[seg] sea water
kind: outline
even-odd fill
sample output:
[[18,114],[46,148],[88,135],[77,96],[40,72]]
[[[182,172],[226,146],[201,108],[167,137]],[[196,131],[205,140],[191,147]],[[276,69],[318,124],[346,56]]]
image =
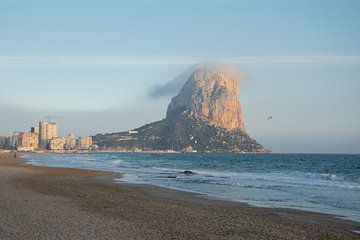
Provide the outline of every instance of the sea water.
[[[111,171],[123,173],[124,177],[115,181],[133,183],[150,184],[204,194],[208,196],[249,203],[257,206],[293,208],[333,214],[360,222],[360,155],[322,154],[233,154],[189,153],[164,154],[150,153],[89,153],[87,154],[29,154],[25,157],[34,165],[56,167],[63,167]],[[185,174],[186,169],[194,174]]]

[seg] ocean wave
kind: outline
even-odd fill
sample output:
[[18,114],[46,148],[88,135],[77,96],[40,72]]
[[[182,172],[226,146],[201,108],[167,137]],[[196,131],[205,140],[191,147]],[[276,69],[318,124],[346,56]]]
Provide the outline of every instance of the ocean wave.
[[[154,170],[167,173],[182,173],[187,170],[189,170],[198,175],[197,178],[203,178],[204,182],[209,178],[224,179],[228,179],[227,183],[219,182],[216,184],[228,184],[234,186],[242,186],[249,181],[257,181],[257,184],[263,183],[265,187],[272,187],[275,185],[283,186],[291,185],[319,187],[340,188],[346,188],[356,190],[360,190],[360,183],[353,181],[349,181],[342,176],[330,173],[289,172],[274,172],[264,173],[242,172],[220,171],[214,171],[195,169],[166,168],[159,167],[153,167]],[[256,188],[261,186],[252,186]]]
[[[81,154],[67,155],[55,154],[33,155],[27,156],[31,163],[36,165],[83,168],[122,172],[124,177],[115,181],[119,182],[142,183],[156,185],[205,194],[209,196],[218,197],[238,201],[245,201],[251,204],[275,207],[291,207],[323,211],[332,211],[344,214],[349,217],[360,220],[359,212],[360,200],[360,176],[358,168],[360,162],[358,157],[350,162],[341,159],[337,161],[338,155],[331,158],[317,155],[300,155],[305,159],[301,163],[296,159],[292,159],[292,155],[210,155],[191,155],[191,159],[188,155],[172,155],[168,158],[144,154],[130,153],[114,153],[109,154]],[[185,171],[190,171],[195,174],[184,174]]]
[[124,166],[124,162],[123,161],[118,159],[119,160],[116,160],[112,162],[114,166],[115,165],[117,167],[123,167]]

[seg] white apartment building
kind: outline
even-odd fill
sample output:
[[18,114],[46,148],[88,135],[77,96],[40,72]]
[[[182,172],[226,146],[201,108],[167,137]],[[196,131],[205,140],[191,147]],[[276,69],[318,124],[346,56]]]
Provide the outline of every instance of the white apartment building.
[[57,138],[57,125],[56,123],[40,121],[39,124],[39,146],[44,149],[45,149],[49,148],[50,142],[51,139],[56,138]]
[[79,137],[77,141],[77,148],[83,150],[89,150],[92,146],[92,137],[86,136],[88,137]]
[[52,138],[49,142],[49,149],[52,150],[64,150],[66,143],[66,138],[60,137],[56,137]]
[[66,142],[65,149],[70,150],[75,149],[76,147],[76,138],[74,134],[72,133],[70,133],[66,138]]

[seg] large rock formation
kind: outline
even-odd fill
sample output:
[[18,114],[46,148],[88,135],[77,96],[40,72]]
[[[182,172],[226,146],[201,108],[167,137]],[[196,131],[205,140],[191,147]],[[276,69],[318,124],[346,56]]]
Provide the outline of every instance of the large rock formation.
[[180,111],[188,110],[196,119],[200,119],[212,125],[230,130],[239,129],[245,132],[243,117],[240,104],[238,98],[238,86],[239,80],[231,73],[215,69],[208,68],[207,66],[202,66],[194,71],[183,87],[178,95],[172,99],[167,111],[167,117]]
[[245,131],[243,118],[240,104],[238,98],[238,86],[239,80],[231,71],[227,71],[216,67],[199,65],[192,73],[178,95],[174,97],[168,107],[166,118],[160,121],[148,124],[142,127],[126,132],[107,134],[99,134],[94,137],[94,142],[102,149],[132,150],[147,151],[165,150],[186,151],[235,152],[266,152],[267,150],[248,135]]

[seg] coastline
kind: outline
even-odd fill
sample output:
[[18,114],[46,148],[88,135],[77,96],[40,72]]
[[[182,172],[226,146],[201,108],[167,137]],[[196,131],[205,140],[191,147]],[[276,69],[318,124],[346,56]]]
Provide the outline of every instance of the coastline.
[[124,150],[112,149],[108,149],[106,150],[35,150],[29,151],[7,150],[0,150],[0,154],[3,153],[17,152],[21,154],[29,154],[27,153],[34,154],[75,154],[98,153],[141,153],[164,154],[171,154],[192,153],[211,153],[215,154],[220,153],[245,154],[277,154],[279,153],[268,151],[253,151],[255,152],[247,151],[207,151],[203,152],[191,151],[186,151],[164,150]]
[[299,239],[303,238],[320,239],[360,239],[360,235],[351,231],[360,231],[360,223],[344,220],[333,215],[290,209],[253,207],[249,204],[209,198],[197,194],[149,185],[127,184],[116,184],[113,179],[120,176],[111,172],[94,171],[90,170],[39,167],[27,164],[20,158],[14,159],[12,154],[0,153],[0,216],[4,216],[0,222],[0,239],[40,239],[77,238],[81,236],[94,239],[110,238],[123,239],[225,239],[233,238],[240,239]]

